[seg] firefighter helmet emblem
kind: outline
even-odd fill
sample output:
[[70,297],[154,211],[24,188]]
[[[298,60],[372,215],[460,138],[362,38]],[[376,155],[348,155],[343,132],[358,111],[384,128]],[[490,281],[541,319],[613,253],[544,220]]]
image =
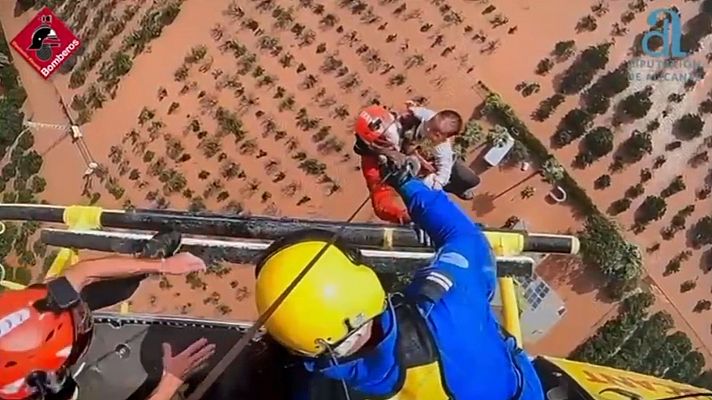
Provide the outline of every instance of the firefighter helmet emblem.
[[47,61],[51,59],[53,55],[53,51],[52,48],[60,46],[60,42],[55,30],[51,27],[52,19],[52,15],[43,15],[41,25],[33,32],[30,46],[28,50],[33,50],[38,58],[43,61]]

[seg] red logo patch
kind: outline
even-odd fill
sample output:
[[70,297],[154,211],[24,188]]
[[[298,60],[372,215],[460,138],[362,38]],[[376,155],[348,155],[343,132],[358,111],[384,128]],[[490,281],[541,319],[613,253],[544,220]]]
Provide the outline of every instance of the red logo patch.
[[11,42],[12,47],[45,79],[49,78],[72,54],[78,50],[80,43],[78,39],[56,15],[49,8],[44,7],[17,35]]

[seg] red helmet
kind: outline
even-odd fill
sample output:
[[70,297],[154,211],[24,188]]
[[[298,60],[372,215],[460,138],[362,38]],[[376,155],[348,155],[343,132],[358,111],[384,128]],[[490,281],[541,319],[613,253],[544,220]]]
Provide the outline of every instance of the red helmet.
[[387,109],[380,105],[371,105],[360,112],[356,119],[355,126],[355,132],[361,139],[369,143],[384,139],[384,135],[390,132],[395,132],[396,136],[398,123],[396,117]]
[[40,390],[29,382],[28,378],[38,373],[50,377],[51,382],[60,380],[67,376],[67,368],[77,361],[88,347],[92,332],[91,319],[84,303],[72,309],[56,312],[43,310],[39,305],[47,298],[48,292],[46,286],[38,285],[22,290],[8,290],[0,293],[0,400],[13,400],[32,399],[39,394]]

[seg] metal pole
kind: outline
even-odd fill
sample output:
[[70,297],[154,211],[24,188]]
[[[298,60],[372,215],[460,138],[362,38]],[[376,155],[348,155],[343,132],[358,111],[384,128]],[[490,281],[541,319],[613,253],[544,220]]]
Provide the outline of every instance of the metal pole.
[[[113,210],[100,210],[101,227],[157,231],[168,228],[187,234],[274,240],[299,230],[314,228],[336,231],[343,222],[339,221],[244,216],[216,213],[195,213],[173,210],[137,210],[133,211]],[[343,232],[342,239],[359,247],[377,248],[402,247],[422,248],[414,231],[408,227],[393,224],[375,223],[351,223]],[[576,254],[580,246],[577,238],[570,235],[531,233],[525,231],[483,228],[490,241],[504,239],[522,241],[522,251],[527,252],[570,254]],[[47,205],[17,204],[0,204],[0,220],[22,220],[59,223],[64,223],[67,211],[82,208],[87,206],[72,206],[68,207]]]
[[[146,233],[94,231],[73,231],[47,228],[41,230],[41,240],[48,245],[76,249],[85,249],[123,254],[135,254],[141,251],[145,243],[153,235]],[[238,264],[253,264],[272,242],[266,241],[213,239],[184,237],[181,246],[181,250],[191,252],[211,264],[222,262]],[[401,248],[389,250],[361,249],[362,254],[370,266],[379,273],[391,273],[412,271],[429,263],[434,253]],[[533,269],[534,259],[524,256],[499,256],[497,260],[497,276],[531,276]]]

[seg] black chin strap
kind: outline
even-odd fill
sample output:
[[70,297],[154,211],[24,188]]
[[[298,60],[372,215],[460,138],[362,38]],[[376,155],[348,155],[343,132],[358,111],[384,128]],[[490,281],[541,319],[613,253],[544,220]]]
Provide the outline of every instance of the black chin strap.
[[68,373],[67,369],[63,369],[58,373],[48,373],[45,371],[36,371],[30,374],[26,380],[29,385],[38,391],[33,400],[71,400],[77,389],[77,384]]

